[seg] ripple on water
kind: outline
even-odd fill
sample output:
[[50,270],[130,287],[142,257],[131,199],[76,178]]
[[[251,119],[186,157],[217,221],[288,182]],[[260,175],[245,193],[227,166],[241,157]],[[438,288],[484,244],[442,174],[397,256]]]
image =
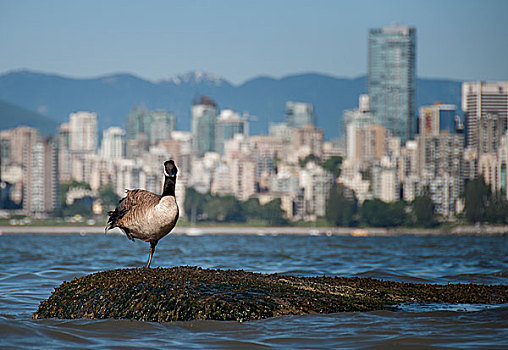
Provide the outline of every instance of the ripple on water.
[[[173,347],[181,348],[238,347],[342,348],[410,346],[508,348],[508,307],[504,305],[494,307],[481,305],[442,305],[432,304],[402,305],[398,311],[292,316],[243,323],[200,321],[159,324],[124,320],[31,320],[30,315],[60,282],[90,273],[110,269],[142,266],[145,262],[149,247],[143,242],[130,242],[121,235],[4,235],[0,237],[0,254],[2,261],[0,272],[0,347],[9,346],[20,348],[46,347],[57,348],[140,347],[150,348]],[[507,236],[402,236],[394,237],[306,236],[272,235],[267,229],[262,235],[243,236],[225,235],[173,236],[160,241],[153,262],[154,266],[198,265],[205,268],[242,269],[249,271],[271,273],[275,272],[297,275],[358,276],[408,282],[508,284]]]

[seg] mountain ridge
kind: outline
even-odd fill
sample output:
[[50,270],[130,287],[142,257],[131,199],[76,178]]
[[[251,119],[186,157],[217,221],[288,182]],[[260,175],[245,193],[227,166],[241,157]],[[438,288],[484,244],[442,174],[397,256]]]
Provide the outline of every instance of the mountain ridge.
[[[117,73],[91,78],[72,78],[60,75],[24,70],[17,70],[0,75],[0,100],[46,116],[58,123],[67,121],[69,113],[81,110],[98,112],[100,129],[115,125],[124,126],[126,116],[134,106],[144,106],[149,109],[164,109],[175,113],[177,117],[177,129],[190,130],[190,104],[197,95],[208,95],[217,102],[220,108],[229,108],[241,113],[246,112],[257,117],[252,122],[250,130],[254,134],[266,133],[270,122],[279,122],[284,120],[285,102],[289,100],[312,103],[314,105],[319,127],[323,128],[327,139],[339,136],[342,114],[345,109],[356,108],[359,94],[367,92],[367,76],[352,78],[340,78],[320,73],[310,73],[294,74],[279,78],[264,76],[255,77],[237,85],[232,84],[226,79],[216,75],[199,71],[194,71],[155,81],[150,81],[129,73]],[[455,104],[460,107],[461,82],[453,80],[418,78],[417,106],[429,104],[439,101]],[[4,116],[0,114],[0,121],[3,125]]]

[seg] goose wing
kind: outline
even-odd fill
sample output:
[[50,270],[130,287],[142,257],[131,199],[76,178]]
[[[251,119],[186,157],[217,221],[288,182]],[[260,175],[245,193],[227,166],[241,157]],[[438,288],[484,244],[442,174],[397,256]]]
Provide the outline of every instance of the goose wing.
[[105,230],[107,231],[115,227],[118,227],[124,230],[129,237],[129,222],[138,222],[150,208],[152,208],[159,203],[161,196],[145,190],[135,189],[137,190],[127,190],[126,196],[120,200],[118,205],[115,210],[108,213],[109,217]]

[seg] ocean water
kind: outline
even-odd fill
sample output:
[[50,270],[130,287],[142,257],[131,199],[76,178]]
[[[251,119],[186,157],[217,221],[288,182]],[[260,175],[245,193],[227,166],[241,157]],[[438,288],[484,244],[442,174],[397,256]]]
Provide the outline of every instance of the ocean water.
[[[508,305],[468,305],[422,304],[403,305],[399,311],[354,312],[320,315],[289,316],[241,323],[212,321],[154,323],[125,320],[31,320],[30,316],[60,283],[86,274],[109,269],[139,267],[146,262],[149,245],[141,241],[132,242],[117,234],[57,234],[32,234],[10,235],[0,235],[0,348],[168,348],[365,348],[413,346],[460,348],[508,348]],[[436,235],[422,236],[411,235],[362,237],[314,235],[242,235],[233,235],[168,236],[160,241],[151,267],[167,267],[183,265],[307,276],[329,275],[369,277],[397,281],[439,283],[475,283],[508,285],[508,235],[480,236]]]

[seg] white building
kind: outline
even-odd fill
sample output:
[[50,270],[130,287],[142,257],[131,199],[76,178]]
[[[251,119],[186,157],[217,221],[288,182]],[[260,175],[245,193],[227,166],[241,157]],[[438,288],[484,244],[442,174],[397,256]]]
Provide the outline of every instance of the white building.
[[215,130],[215,149],[217,153],[224,154],[224,145],[226,141],[231,139],[237,134],[241,134],[245,136],[249,135],[248,115],[241,116],[230,109],[226,109],[221,111],[217,120]]
[[287,101],[286,104],[286,113],[285,122],[289,127],[298,128],[303,128],[307,124],[312,124],[314,127],[316,124],[316,116],[314,113],[314,108],[312,104],[305,103],[301,102]]
[[386,157],[381,163],[381,166],[376,166],[371,168],[372,176],[372,186],[373,196],[385,202],[391,202],[396,201],[400,199],[399,192],[399,188],[398,173],[396,167],[392,165]]
[[97,148],[97,113],[81,111],[79,112],[70,114],[69,130],[70,142],[70,150],[76,152],[96,152]]
[[304,196],[307,206],[307,213],[311,215],[312,218],[325,216],[326,210],[326,205],[329,192],[334,180],[332,175],[312,161],[306,164],[305,168],[300,171],[300,185],[304,190]]
[[111,127],[103,131],[103,135],[102,140],[100,152],[101,156],[106,159],[116,159],[125,157],[125,131],[118,127]]
[[46,214],[52,211],[58,207],[58,196],[59,188],[58,173],[57,169],[58,165],[58,155],[56,146],[48,140],[38,140],[30,149],[25,160],[24,171],[25,173],[23,208],[28,214],[37,216]]
[[479,136],[480,132],[480,122],[482,118],[492,117],[501,118],[506,130],[506,121],[508,117],[508,81],[500,82],[484,82],[478,81],[476,82],[464,82],[462,85],[462,109],[464,113],[467,133],[466,142],[467,146],[475,149],[479,148],[480,144]]

